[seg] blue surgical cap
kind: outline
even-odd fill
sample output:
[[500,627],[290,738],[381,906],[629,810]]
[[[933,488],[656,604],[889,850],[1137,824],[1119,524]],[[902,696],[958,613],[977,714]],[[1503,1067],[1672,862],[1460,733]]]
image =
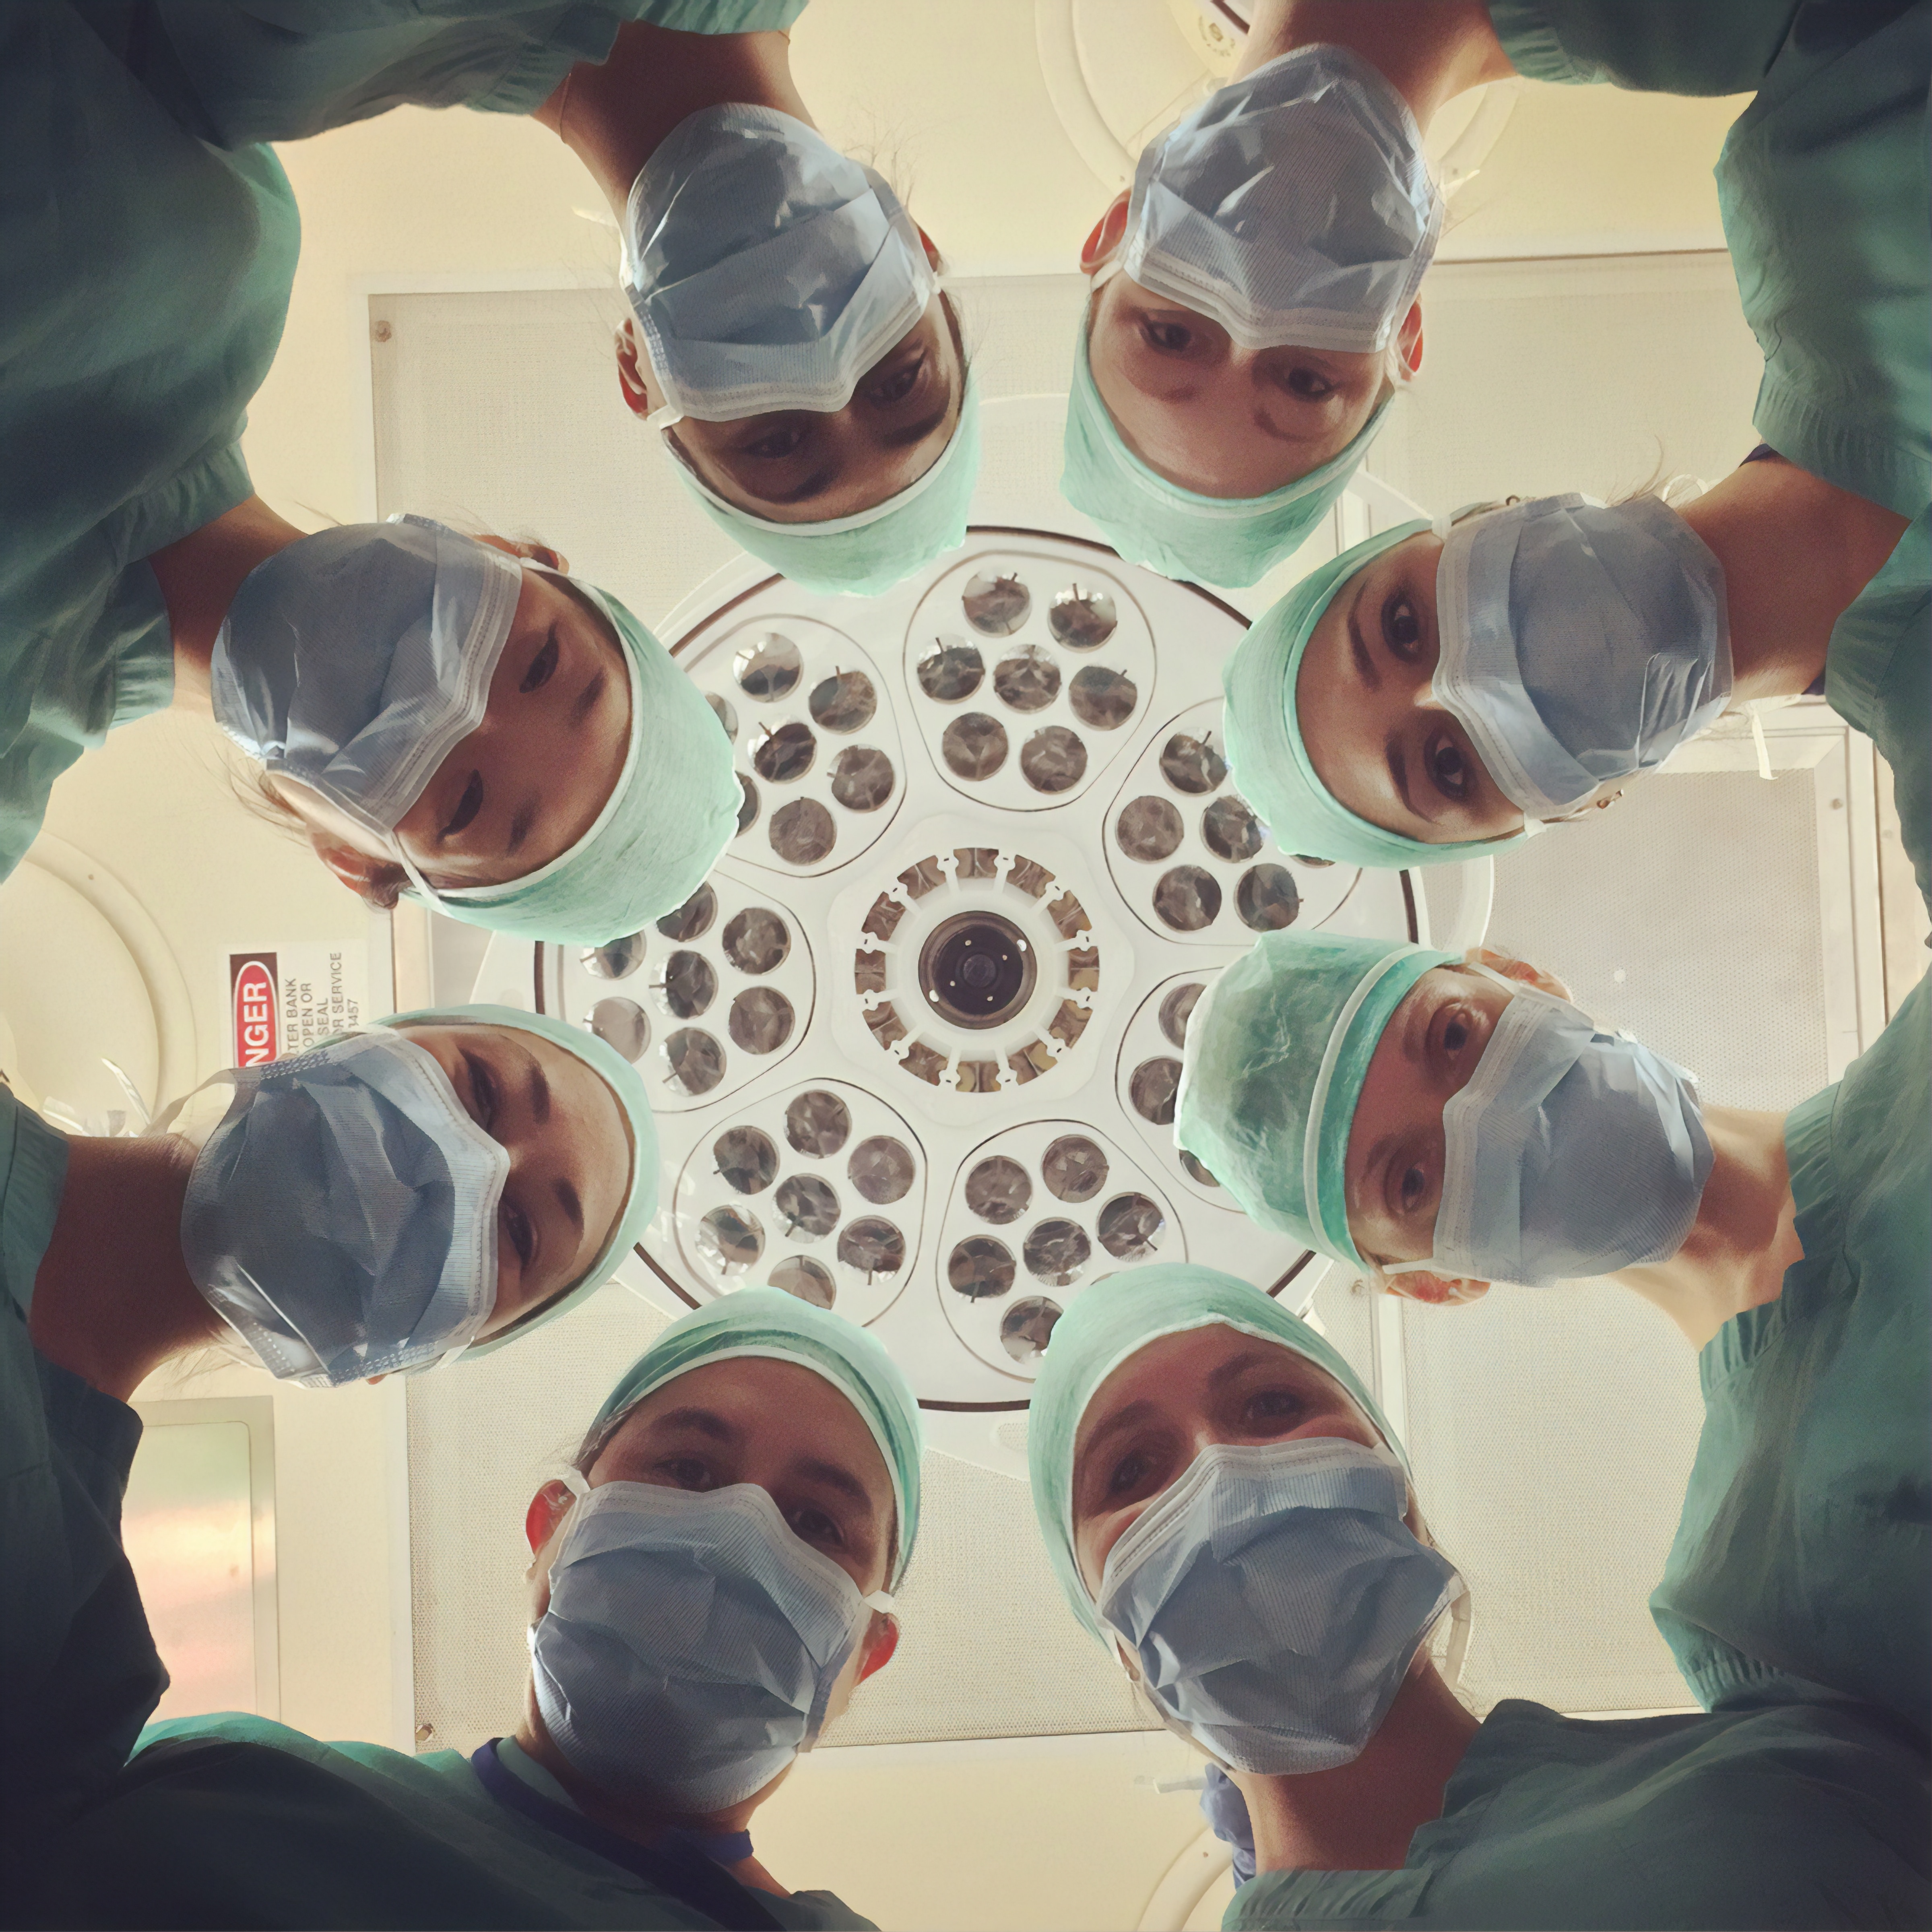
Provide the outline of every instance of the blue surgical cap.
[[954,432],[940,455],[914,484],[875,506],[844,518],[816,523],[782,524],[745,512],[712,491],[674,450],[676,472],[706,515],[738,545],[804,590],[868,597],[880,595],[934,559],[964,543],[968,511],[980,470],[981,451],[977,384],[968,374]]
[[1406,1454],[1369,1391],[1344,1358],[1324,1336],[1274,1298],[1246,1282],[1198,1264],[1146,1264],[1111,1276],[1078,1296],[1055,1324],[1034,1384],[1028,1422],[1028,1469],[1037,1520],[1054,1570],[1070,1606],[1090,1633],[1106,1640],[1075,1553],[1072,1488],[1075,1442],[1087,1408],[1108,1376],[1147,1345],[1167,1336],[1217,1323],[1293,1350],[1333,1376],[1374,1424],[1407,1469]]
[[764,1287],[736,1291],[674,1322],[616,1383],[593,1420],[593,1430],[680,1376],[707,1363],[742,1357],[760,1357],[792,1362],[830,1382],[851,1403],[872,1433],[890,1473],[897,1512],[897,1553],[890,1587],[896,1588],[910,1556],[919,1525],[922,1440],[917,1400],[901,1370],[871,1334],[843,1317],[817,1308],[779,1290]]
[[701,693],[653,635],[612,595],[572,580],[610,620],[631,676],[631,734],[626,761],[605,806],[587,833],[563,855],[525,877],[500,885],[438,892],[436,909],[464,923],[527,940],[592,946],[628,936],[689,898],[735,833],[741,796],[731,748]]
[[1175,1141],[1204,1164],[1252,1219],[1359,1268],[1366,1268],[1348,1228],[1344,1171],[1350,1128],[1370,1060],[1388,1021],[1415,982],[1432,967],[1457,963],[1456,956],[1402,942],[1287,929],[1269,934],[1210,985],[1191,1016],[1175,1115]]
[[1069,502],[1093,519],[1121,556],[1174,579],[1230,587],[1250,586],[1299,548],[1342,494],[1385,419],[1390,396],[1385,394],[1350,444],[1324,464],[1265,496],[1246,499],[1219,498],[1186,490],[1162,477],[1130,451],[1097,391],[1089,362],[1090,310],[1079,321],[1064,436],[1061,492]]
[[1378,533],[1312,572],[1252,626],[1223,668],[1224,730],[1227,760],[1236,784],[1282,850],[1364,866],[1396,869],[1493,854],[1528,835],[1430,844],[1377,826],[1337,802],[1318,778],[1303,740],[1298,718],[1297,682],[1303,656],[1314,630],[1342,585],[1377,556],[1431,525],[1417,520]]
[[522,1337],[583,1303],[604,1284],[618,1262],[640,1239],[656,1210],[659,1172],[658,1140],[643,1081],[638,1070],[600,1037],[551,1016],[498,1005],[478,1004],[398,1012],[376,1023],[388,1028],[422,1024],[500,1026],[539,1036],[570,1053],[602,1078],[623,1114],[629,1129],[629,1177],[626,1194],[609,1238],[578,1285],[501,1332],[472,1344],[458,1360],[474,1359]]

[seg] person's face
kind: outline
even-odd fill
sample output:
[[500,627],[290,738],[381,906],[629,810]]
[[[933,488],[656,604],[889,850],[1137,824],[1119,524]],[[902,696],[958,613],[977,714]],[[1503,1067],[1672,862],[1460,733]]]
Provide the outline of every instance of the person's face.
[[[503,884],[531,874],[571,848],[589,830],[608,801],[628,751],[632,694],[622,651],[601,616],[546,571],[526,569],[509,637],[494,672],[483,720],[449,752],[395,828],[398,841],[430,885],[443,890]],[[304,820],[326,863],[332,844],[377,860],[388,856],[382,844],[321,796],[288,778],[276,779],[275,790]]]
[[1372,824],[1428,844],[1504,837],[1522,830],[1524,814],[1498,788],[1459,721],[1435,700],[1431,690],[1438,656],[1436,575],[1443,543],[1431,532],[1420,532],[1381,554],[1340,585],[1311,634],[1297,674],[1296,704],[1301,735],[1318,778],[1339,803]]
[[[958,424],[965,372],[958,340],[940,296],[935,294],[914,328],[861,377],[849,401],[837,411],[779,410],[727,422],[686,417],[664,432],[682,458],[716,494],[750,514],[778,523],[808,524],[834,520],[872,508],[910,487],[940,458]],[[618,371],[626,405],[640,416],[647,415],[661,398],[628,319],[618,334]]]
[[[1152,292],[1119,272],[1100,286],[1090,303],[1088,355],[1096,388],[1113,422],[1135,454],[1166,480],[1205,496],[1242,500],[1268,495],[1318,468],[1345,448],[1364,425],[1388,388],[1385,355],[1280,346],[1254,350],[1241,348],[1214,318]],[[1118,250],[1129,199],[1123,194],[1090,237],[1082,264],[1090,274]],[[1420,362],[1420,308],[1412,308],[1398,339],[1398,350],[1414,368]]]
[[[702,1364],[637,1403],[599,1454],[586,1477],[592,1489],[610,1481],[644,1483],[698,1493],[749,1483],[770,1496],[793,1534],[837,1564],[866,1595],[886,1588],[892,1558],[896,1515],[890,1476],[875,1439],[849,1400],[824,1378],[795,1364],[758,1357]],[[532,1622],[549,1606],[549,1568],[573,1498],[566,1485],[554,1481],[540,1490],[531,1504],[526,1528],[536,1558],[531,1572]],[[856,1684],[886,1663],[897,1644],[897,1624],[890,1616],[874,1612],[864,1640],[848,1660],[828,1702],[828,1718],[843,1712]]]
[[424,1023],[396,1030],[437,1060],[470,1118],[508,1151],[511,1166],[498,1207],[497,1298],[477,1340],[500,1333],[578,1282],[607,1244],[627,1195],[632,1159],[628,1128],[616,1099],[601,1076],[576,1057],[542,1036],[497,1026]]
[[[1468,1084],[1512,994],[1470,965],[1436,967],[1422,976],[1391,1016],[1372,1057],[1350,1128],[1345,1166],[1346,1201],[1350,1234],[1363,1258],[1375,1267],[1425,1258],[1432,1253],[1446,1160],[1443,1114],[1448,1100]],[[1412,1272],[1384,1277],[1388,1290],[1433,1305],[1472,1300],[1487,1291],[1488,1282]],[[1494,970],[1568,998],[1563,983],[1524,962],[1485,949],[1477,956]]]
[[1108,1556],[1120,1535],[1212,1444],[1243,1444],[1324,1436],[1339,1437],[1376,1448],[1382,1438],[1369,1418],[1333,1376],[1289,1348],[1216,1323],[1159,1339],[1141,1349],[1110,1375],[1089,1401],[1076,1432],[1072,1488],[1075,1551],[1082,1576],[1097,1599]]

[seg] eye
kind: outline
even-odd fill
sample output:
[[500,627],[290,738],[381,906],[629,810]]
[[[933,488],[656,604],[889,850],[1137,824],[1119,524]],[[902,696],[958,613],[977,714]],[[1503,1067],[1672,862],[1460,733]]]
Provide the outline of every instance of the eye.
[[800,1540],[814,1545],[829,1544],[836,1546],[842,1545],[844,1540],[840,1526],[824,1511],[812,1506],[796,1506],[785,1517],[788,1526]]
[[560,652],[556,635],[554,629],[531,663],[519,687],[520,692],[526,694],[540,688],[549,681],[556,669]]
[[480,772],[472,772],[454,812],[438,836],[440,839],[446,840],[464,831],[475,819],[482,808],[484,795],[484,785]]
[[1468,1041],[1470,1030],[1465,1018],[1459,1014],[1454,1014],[1445,1022],[1442,1037],[1443,1045],[1446,1052],[1452,1054],[1460,1053]]
[[790,424],[776,428],[756,440],[742,446],[742,454],[760,460],[778,460],[795,454],[806,440],[807,432],[802,425]]
[[1422,1165],[1416,1164],[1408,1167],[1401,1176],[1398,1191],[1400,1207],[1405,1213],[1413,1213],[1419,1208],[1426,1195],[1428,1178]]
[[501,1088],[494,1072],[485,1060],[466,1050],[463,1056],[467,1072],[472,1118],[486,1132],[493,1131],[501,1100]]
[[1148,1459],[1142,1451],[1132,1451],[1117,1464],[1108,1477],[1106,1493],[1112,1498],[1130,1493],[1144,1478],[1149,1468]]
[[868,392],[868,399],[879,406],[890,406],[904,400],[915,388],[924,370],[926,360],[923,353],[910,363],[891,373]]
[[663,1460],[653,1466],[656,1472],[668,1478],[673,1486],[688,1490],[702,1490],[714,1486],[711,1472],[704,1461],[691,1456],[675,1456]]
[[1311,401],[1323,401],[1334,392],[1335,385],[1326,377],[1314,370],[1298,368],[1290,372],[1286,386],[1289,392],[1300,399]]
[[524,1268],[528,1269],[534,1256],[536,1245],[534,1234],[530,1219],[520,1208],[506,1199],[500,1210],[500,1216],[503,1232]]
[[1183,352],[1192,344],[1192,332],[1184,325],[1143,316],[1140,322],[1141,332],[1149,346],[1162,353],[1174,354]]
[[1473,775],[1468,760],[1454,740],[1440,736],[1431,742],[1426,753],[1426,766],[1432,782],[1447,798],[1459,801],[1467,799],[1473,788]]
[[1258,1432],[1269,1432],[1292,1426],[1302,1413],[1303,1403],[1291,1390],[1282,1389],[1260,1390],[1250,1396],[1244,1406],[1243,1418],[1248,1426]]
[[1406,592],[1393,592],[1384,603],[1382,612],[1382,627],[1384,640],[1392,651],[1406,659],[1413,659],[1421,640],[1420,625],[1414,608]]

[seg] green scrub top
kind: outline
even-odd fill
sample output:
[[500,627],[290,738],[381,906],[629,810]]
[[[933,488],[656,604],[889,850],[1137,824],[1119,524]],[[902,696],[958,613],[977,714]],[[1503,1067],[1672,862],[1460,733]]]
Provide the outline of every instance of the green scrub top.
[[1800,0],[1704,0],[1688,6],[1683,0],[1488,0],[1491,22],[1516,72],[1533,80],[1566,84],[1610,84],[1627,89],[1688,95],[1721,95],[1756,90],[1783,44]]
[[1707,1707],[1769,1672],[1785,1672],[1898,1714],[1922,1739],[1932,1732],[1932,1084],[1928,982],[1921,980],[1877,1040],[1836,1084],[1792,1112],[1784,1138],[1804,1258],[1786,1271],[1778,1300],[1733,1318],[1702,1351],[1698,1362],[1706,1411],[1680,1522],[1651,1610],[1693,1692]]
[[307,137],[407,104],[529,115],[553,94],[574,64],[608,58],[620,26],[634,22],[709,35],[789,28],[808,0],[563,0],[535,6],[523,0],[75,0],[160,103],[186,128],[223,148]]
[[1927,1808],[1932,1798],[1924,1755],[1877,1714],[1788,1684],[1795,1700],[1697,1715],[1610,1720],[1570,1718],[1527,1700],[1505,1700],[1489,1714],[1445,1788],[1443,1815],[1418,1829],[1399,1870],[1283,1870],[1262,1874],[1238,1891],[1222,1922],[1229,1932],[1292,1928],[1738,1928],[1917,1927],[1932,1922]]
[[281,334],[298,245],[298,217],[285,175],[266,148],[219,154],[183,133],[68,6],[0,5],[0,873],[10,874],[38,831],[54,779],[111,728],[168,704],[172,689],[172,638],[163,598],[146,558],[231,508],[251,493],[239,446],[246,405],[267,372]]
[[1912,518],[1932,502],[1932,163],[1928,89],[1932,89],[1932,0],[1905,5],[1814,0],[1799,10],[1786,42],[1752,103],[1728,134],[1715,170],[1719,202],[1745,316],[1766,356],[1766,369],[1752,419],[1762,440],[1812,474]]
[[[700,1928],[718,1921],[490,1796],[463,1754],[448,1750],[414,1756],[366,1742],[322,1743],[274,1722],[242,1714],[172,1720],[149,1728],[112,1794],[49,1843],[26,1914],[35,1924],[369,1928]],[[782,1925],[818,1932],[871,1927],[830,1893],[808,1891],[788,1897],[744,1891]],[[509,1745],[499,1750],[518,1778],[574,1814],[575,1808],[548,1775]]]
[[1932,910],[1932,876],[1928,876],[1928,843],[1932,844],[1932,512],[1922,512],[1909,527],[1886,565],[1835,626],[1826,652],[1826,696],[1836,712],[1871,740],[1892,770],[1904,848],[1912,862],[1922,896]]
[[0,1906],[14,1899],[17,1865],[49,1833],[110,1785],[167,1684],[120,1540],[121,1502],[142,1426],[134,1412],[41,1357],[30,1340],[28,1323],[37,1271],[52,1232],[68,1166],[66,1140],[0,1083]]

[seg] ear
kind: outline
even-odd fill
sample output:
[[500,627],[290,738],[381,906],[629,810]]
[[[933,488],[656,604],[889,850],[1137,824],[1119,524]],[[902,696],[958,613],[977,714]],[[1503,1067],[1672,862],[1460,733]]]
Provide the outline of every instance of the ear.
[[1124,190],[1110,204],[1082,245],[1079,260],[1080,272],[1091,275],[1117,251],[1124,239],[1130,200],[1130,191]]
[[1490,1284],[1484,1280],[1445,1277],[1425,1272],[1407,1272],[1382,1278],[1383,1292],[1430,1306],[1457,1306],[1478,1300],[1488,1292]]
[[930,267],[937,273],[943,269],[943,258],[940,250],[921,226],[914,224]]
[[568,561],[562,554],[550,546],[532,542],[512,539],[497,535],[484,534],[479,541],[507,554],[536,562],[547,568],[568,574]]
[[1553,975],[1512,955],[1485,946],[1471,948],[1465,956],[1472,962],[1485,965],[1501,975],[1568,1001],[1573,998],[1568,986]]
[[896,1653],[901,1632],[896,1618],[888,1613],[874,1612],[866,1635],[865,1653],[856,1682],[862,1682],[884,1666]]
[[310,827],[308,828],[309,842],[316,856],[340,881],[370,905],[382,910],[393,909],[407,877],[392,860],[368,856]]
[[572,1490],[562,1480],[554,1480],[544,1484],[532,1498],[526,1511],[525,1526],[526,1540],[534,1556],[547,1544],[574,1501]]
[[628,316],[616,332],[615,342],[616,367],[622,398],[627,409],[641,419],[650,416],[654,406],[644,370],[633,322]]
[[1424,356],[1424,326],[1420,301],[1413,303],[1402,325],[1396,339],[1396,351],[1402,365],[1412,378],[1419,373]]

